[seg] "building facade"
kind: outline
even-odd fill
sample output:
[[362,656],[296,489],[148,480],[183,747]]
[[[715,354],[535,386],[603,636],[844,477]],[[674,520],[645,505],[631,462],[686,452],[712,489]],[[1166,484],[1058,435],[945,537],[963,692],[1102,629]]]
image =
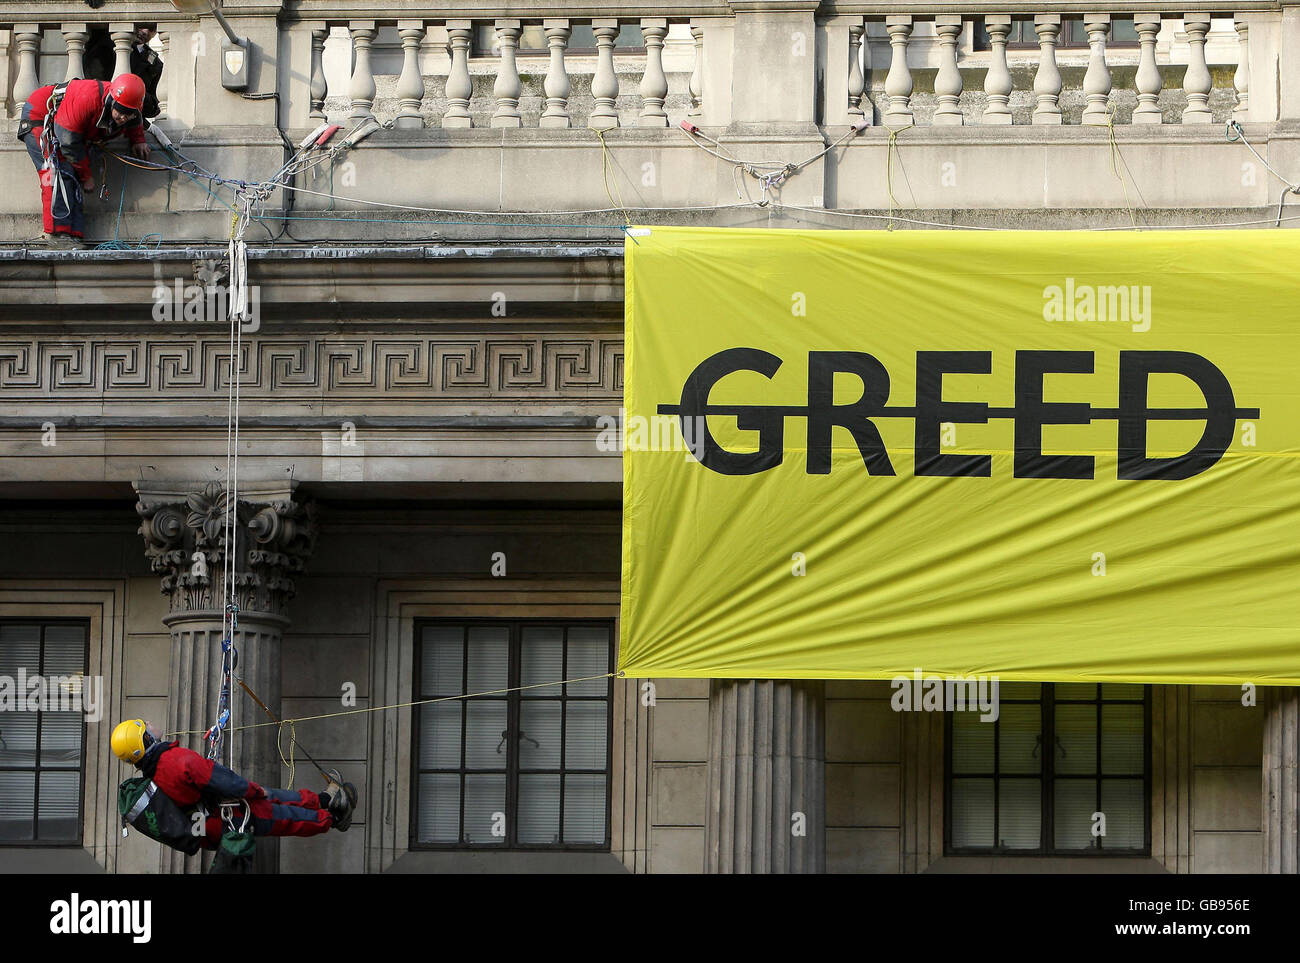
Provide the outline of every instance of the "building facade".
[[[55,252],[25,241],[38,231],[39,191],[22,144],[0,141],[0,572],[0,676],[78,676],[103,684],[96,711],[0,712],[0,867],[198,873],[203,865],[118,830],[115,787],[127,773],[108,750],[111,725],[140,715],[187,734],[210,726],[217,703],[225,562],[237,565],[239,674],[276,714],[304,721],[235,732],[235,764],[266,785],[313,785],[317,776],[292,741],[363,789],[349,833],[263,845],[263,867],[284,872],[531,872],[1297,871],[1297,692],[1263,687],[1005,685],[996,726],[960,713],[894,711],[890,682],[677,681],[614,678],[619,624],[621,458],[600,440],[623,392],[623,248],[630,223],[863,229],[1288,227],[1300,160],[1299,8],[1275,2],[1199,5],[1012,4],[1003,8],[778,0],[655,4],[395,7],[340,0],[227,2],[224,14],[246,47],[232,49],[216,20],[154,3],[0,2],[0,108],[11,132],[21,103],[40,85],[85,74],[82,50],[105,33],[122,65],[138,26],[155,26],[164,67],[158,125],[205,172],[106,166],[109,199],[88,198],[89,234],[104,247]],[[248,276],[257,309],[233,345],[225,310],[232,215],[322,121],[354,130],[372,116],[384,125],[248,209]],[[224,536],[230,447],[239,452],[234,544]],[[244,55],[247,89],[223,87],[223,62]],[[256,703],[236,693],[235,725],[267,722]],[[237,367],[239,438],[228,419]],[[1106,836],[1090,833],[1093,812],[1107,813]]]

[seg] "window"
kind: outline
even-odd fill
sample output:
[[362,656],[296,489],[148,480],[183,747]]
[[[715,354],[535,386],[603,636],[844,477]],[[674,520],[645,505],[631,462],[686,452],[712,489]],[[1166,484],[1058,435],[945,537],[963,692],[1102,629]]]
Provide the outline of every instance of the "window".
[[[411,847],[598,849],[609,848],[610,741],[612,678],[599,679],[417,706]],[[607,621],[474,621],[418,623],[417,628],[416,700],[508,689],[609,673],[613,656],[612,625]]]
[[[1008,49],[1039,49],[1039,42],[1032,19],[1013,21],[1007,39]],[[1135,47],[1139,46],[1138,35],[1132,18],[1113,18],[1106,48],[1119,47]],[[1057,47],[1061,49],[1089,48],[1087,31],[1082,20],[1062,21]],[[992,50],[991,40],[982,19],[976,19],[975,26],[974,50]]]
[[[518,55],[549,55],[549,48],[543,25],[523,25],[521,29],[518,45]],[[593,29],[590,25],[571,24],[572,32],[565,50],[566,55],[594,55],[598,49]],[[495,28],[491,23],[475,25],[473,52],[474,57],[495,57],[499,55]],[[641,31],[637,23],[620,24],[619,33],[614,39],[614,48],[619,53],[645,53]]]
[[0,712],[0,845],[76,845],[81,843],[81,801],[85,726],[82,711],[31,710],[29,701],[38,698],[32,679],[39,677],[45,697],[66,706],[72,704],[71,689],[82,684],[88,664],[88,625],[82,621],[0,621],[0,685],[9,688],[9,696],[23,701],[11,711]]
[[[1001,683],[998,721],[981,723],[978,712],[950,712],[946,745],[947,792],[945,802],[946,848],[949,853],[1148,855],[1150,848],[1150,711],[1148,686],[1125,684],[1067,684]],[[1105,815],[1104,835],[1093,835],[1095,812]]]

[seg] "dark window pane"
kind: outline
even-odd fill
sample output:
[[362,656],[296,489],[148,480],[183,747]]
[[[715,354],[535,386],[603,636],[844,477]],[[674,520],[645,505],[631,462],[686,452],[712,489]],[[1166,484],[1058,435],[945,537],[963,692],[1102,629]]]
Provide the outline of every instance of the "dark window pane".
[[986,848],[993,846],[994,799],[993,794],[994,784],[992,779],[976,779],[962,778],[952,780],[952,845],[959,848],[980,847]]
[[605,775],[572,774],[565,777],[564,796],[565,809],[564,816],[564,839],[566,843],[581,844],[599,844],[605,842],[606,780]]
[[493,691],[506,688],[508,684],[509,642],[509,630],[505,627],[475,627],[469,630],[469,652],[468,693],[473,693]]
[[559,769],[561,761],[561,705],[559,701],[524,700],[521,705],[520,714],[522,733],[519,743],[520,767],[526,769]]
[[1038,849],[1041,845],[1041,821],[1042,815],[1041,782],[1037,779],[1002,779],[999,784],[999,842],[1001,846],[1012,849]]
[[451,702],[424,706],[420,708],[421,729],[420,734],[419,766],[423,769],[457,769],[461,767],[462,702]]
[[1109,779],[1102,782],[1102,811],[1106,818],[1106,834],[1102,842],[1102,848],[1115,850],[1142,849],[1145,845],[1145,789],[1143,781],[1134,779],[1125,780]]
[[978,713],[964,712],[951,714],[953,739],[952,758],[953,772],[958,774],[967,773],[992,773],[994,759],[994,738],[995,728],[993,724],[980,722]]
[[505,825],[505,793],[506,775],[470,774],[465,776],[464,817],[464,842],[478,844],[490,844],[503,845],[507,838],[500,833],[509,829]]
[[1055,771],[1059,774],[1091,774],[1096,772],[1096,724],[1097,710],[1095,705],[1057,705],[1055,711]]
[[465,766],[470,769],[505,769],[507,764],[507,705],[505,701],[472,700],[466,704],[466,753]]
[[1059,683],[1054,686],[1054,696],[1057,701],[1082,700],[1096,700],[1098,696],[1098,685],[1093,683]]
[[605,696],[608,691],[608,678],[588,678],[609,672],[610,645],[609,630],[605,627],[574,626],[570,629],[568,635],[568,659],[567,678],[588,679],[588,681],[573,683],[566,686],[568,696]]
[[418,840],[422,843],[456,843],[459,837],[460,791],[461,776],[442,774],[423,774],[419,780],[418,813]]
[[566,710],[566,767],[573,769],[604,769],[606,757],[607,705],[604,701],[593,702],[568,702]]
[[33,814],[35,802],[35,773],[0,772],[0,842],[28,841],[33,839]]
[[1093,813],[1097,811],[1096,806],[1097,785],[1094,779],[1061,779],[1055,781],[1055,806],[1054,810],[1055,844],[1058,849],[1071,850],[1083,850],[1095,848],[1095,840],[1092,835]]
[[559,842],[560,775],[538,775],[522,774],[519,779],[519,842],[526,844],[550,844]]
[[[42,767],[79,768],[81,761],[81,749],[83,726],[83,717],[81,712],[41,712],[41,746],[40,763]],[[42,782],[42,804],[44,795],[44,782]]]
[[422,674],[421,684],[424,697],[463,694],[464,642],[463,630],[457,627],[431,626],[424,629],[423,637],[423,650],[421,654]]
[[1108,775],[1142,775],[1145,770],[1145,711],[1142,705],[1104,705],[1102,709],[1102,772]]
[[1016,700],[1028,699],[1037,700],[1041,698],[1042,683],[1014,682],[999,682],[999,700],[1009,699]]
[[77,832],[80,803],[80,772],[42,772],[39,777],[39,791],[38,838],[44,841],[76,842],[78,838]]
[[[1041,772],[1042,763],[1041,738],[1041,705],[1006,705],[1001,708],[999,723],[999,734],[1000,772],[1024,774]],[[981,723],[992,730],[993,723]]]
[[[561,626],[524,627],[521,634],[521,685],[535,685],[563,680],[563,662],[564,630]],[[560,696],[560,687],[546,686],[529,692],[525,692],[523,696]]]

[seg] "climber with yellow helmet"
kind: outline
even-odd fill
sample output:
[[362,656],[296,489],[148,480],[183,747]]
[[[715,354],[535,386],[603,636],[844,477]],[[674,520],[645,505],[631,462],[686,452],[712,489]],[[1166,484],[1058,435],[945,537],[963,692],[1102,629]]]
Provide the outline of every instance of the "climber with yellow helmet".
[[[166,742],[146,720],[134,719],[120,723],[111,734],[111,751],[120,759],[135,766],[158,792],[148,791],[140,808],[155,809],[169,800],[183,816],[182,822],[198,826],[197,812],[204,813],[202,829],[191,834],[197,845],[190,848],[183,829],[176,839],[153,837],[190,853],[198,848],[215,849],[220,841],[224,825],[218,813],[223,802],[245,800],[251,817],[251,830],[255,836],[313,836],[333,829],[347,831],[357,799],[357,789],[334,772],[324,791],[267,789],[175,742]],[[123,809],[124,821],[137,825],[133,816]]]

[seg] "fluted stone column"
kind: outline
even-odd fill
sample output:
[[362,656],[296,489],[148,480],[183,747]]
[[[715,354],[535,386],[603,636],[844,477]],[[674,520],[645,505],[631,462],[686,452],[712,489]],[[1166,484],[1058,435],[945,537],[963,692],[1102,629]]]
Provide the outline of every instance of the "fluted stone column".
[[1300,874],[1300,749],[1298,745],[1298,729],[1300,725],[1300,689],[1293,687],[1271,689],[1260,701],[1268,715],[1264,726],[1262,816],[1265,873]]
[[[223,585],[223,567],[228,549],[226,535],[227,502],[223,486],[218,483],[188,487],[153,487],[137,482],[138,508],[146,553],[169,601],[169,613],[163,620],[172,636],[167,731],[190,732],[208,728],[216,719],[220,691],[226,591]],[[235,511],[235,538],[237,623],[231,637],[238,654],[236,674],[279,716],[281,636],[289,623],[286,608],[295,591],[294,580],[314,548],[316,529],[314,506],[294,500],[294,484],[242,489]],[[221,761],[257,783],[278,787],[281,777],[275,725],[252,731],[228,733]],[[231,704],[233,728],[270,720],[232,679]],[[164,849],[162,871],[200,873],[200,859]],[[273,840],[258,840],[258,869],[275,872],[279,852]],[[201,752],[207,748],[199,735],[180,737],[182,744]]]
[[706,832],[706,871],[712,873],[817,873],[825,870],[824,683],[820,681],[714,680],[710,700],[709,801]]

